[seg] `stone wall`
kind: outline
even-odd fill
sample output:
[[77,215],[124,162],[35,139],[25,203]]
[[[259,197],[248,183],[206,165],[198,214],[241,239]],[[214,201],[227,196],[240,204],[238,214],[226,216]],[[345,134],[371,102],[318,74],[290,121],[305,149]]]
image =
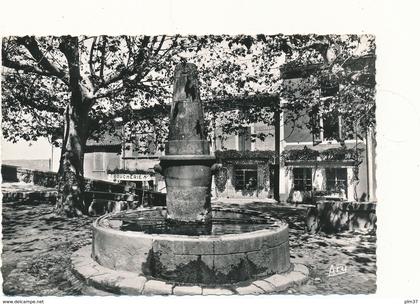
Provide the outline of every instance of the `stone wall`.
[[308,207],[306,223],[308,231],[313,233],[320,232],[332,233],[344,231],[352,231],[358,229],[376,229],[376,203],[341,202],[322,201],[317,203],[314,207]]
[[19,182],[30,183],[36,185],[52,188],[56,187],[56,173],[49,171],[41,171],[23,168],[16,166],[2,164],[2,182]]
[[[55,188],[57,185],[57,173],[50,171],[41,171],[24,168],[17,166],[8,165],[2,164],[2,182],[22,182],[51,188]],[[124,192],[126,186],[108,181],[85,178],[86,184],[87,189],[94,189],[98,191],[111,192]]]
[[17,173],[17,177],[19,181],[27,183],[31,183],[35,185],[38,185],[46,187],[53,188],[57,185],[56,173],[54,172],[42,171],[20,168],[18,168]]

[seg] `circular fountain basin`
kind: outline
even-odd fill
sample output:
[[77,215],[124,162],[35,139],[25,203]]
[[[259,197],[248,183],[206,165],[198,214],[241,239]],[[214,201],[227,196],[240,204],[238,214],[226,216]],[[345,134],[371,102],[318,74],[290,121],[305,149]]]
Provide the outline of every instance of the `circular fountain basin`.
[[290,261],[288,231],[287,224],[259,212],[220,208],[213,208],[211,221],[204,225],[192,224],[176,224],[166,220],[166,208],[149,208],[143,210],[139,210],[106,215],[97,219],[93,226],[93,258],[101,265],[110,269],[132,272],[142,275],[173,282],[203,284],[229,284],[268,276],[277,273],[287,272],[290,268]]

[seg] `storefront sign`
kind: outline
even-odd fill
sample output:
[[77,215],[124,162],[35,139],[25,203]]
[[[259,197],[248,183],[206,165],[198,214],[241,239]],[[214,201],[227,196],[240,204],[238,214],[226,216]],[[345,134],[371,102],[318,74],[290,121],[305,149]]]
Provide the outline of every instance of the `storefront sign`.
[[147,174],[112,174],[112,179],[118,181],[147,181],[154,180],[154,177],[151,176]]

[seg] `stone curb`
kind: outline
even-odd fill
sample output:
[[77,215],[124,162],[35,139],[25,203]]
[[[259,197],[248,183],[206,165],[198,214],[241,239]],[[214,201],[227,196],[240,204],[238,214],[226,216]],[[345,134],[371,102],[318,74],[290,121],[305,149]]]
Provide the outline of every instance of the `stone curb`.
[[126,295],[235,295],[251,295],[272,293],[283,291],[290,287],[302,284],[308,279],[309,271],[305,265],[301,264],[295,264],[292,270],[286,273],[275,274],[263,279],[260,278],[246,285],[240,283],[227,287],[226,285],[214,286],[185,285],[147,278],[132,272],[111,270],[100,265],[91,258],[91,244],[81,248],[71,255],[73,273],[88,284],[96,288],[117,294]]

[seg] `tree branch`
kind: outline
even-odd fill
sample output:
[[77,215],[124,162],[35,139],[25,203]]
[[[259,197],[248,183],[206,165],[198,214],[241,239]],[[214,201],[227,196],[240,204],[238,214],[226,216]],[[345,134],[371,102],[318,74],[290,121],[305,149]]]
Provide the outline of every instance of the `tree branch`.
[[[78,37],[64,36],[59,46],[60,51],[63,53],[67,60],[69,68],[69,84],[72,94],[71,98],[72,102],[76,103],[83,102],[87,99],[91,102],[93,95],[93,89],[91,86],[90,80],[83,78],[80,72],[80,66],[78,44]],[[90,87],[86,88],[85,85]]]
[[154,54],[156,56],[158,54],[162,47],[164,41],[166,37],[167,36],[163,35],[158,47],[155,51]]
[[102,42],[100,50],[101,52],[101,61],[100,70],[100,74],[99,76],[103,83],[105,81],[104,79],[104,75],[105,57],[105,52],[107,41],[107,40],[106,36],[102,36]]
[[129,66],[130,62],[131,57],[132,59],[133,54],[131,44],[130,38],[128,36],[124,36],[124,37],[128,50],[127,66]]
[[127,67],[123,69],[119,72],[112,75],[99,86],[95,91],[95,92],[100,88],[106,87],[106,86],[134,75],[137,71],[139,66],[144,62],[145,56],[145,49],[147,46],[150,40],[150,36],[145,36],[142,42],[137,55],[134,59],[134,63],[130,66]]
[[2,51],[2,65],[5,67],[10,68],[16,70],[20,70],[25,72],[38,74],[38,75],[50,77],[54,75],[46,71],[35,66],[33,66],[10,60],[9,59],[3,50]]
[[93,56],[94,50],[96,45],[97,37],[94,37],[91,47],[90,52],[89,59],[88,64],[89,62],[90,75],[91,73],[90,78],[93,84],[94,83],[96,82],[95,80],[96,76],[94,71],[93,62]]
[[38,43],[34,37],[30,37],[26,36],[27,37],[19,38],[17,39],[17,43],[23,45],[29,52],[32,56],[43,69],[47,71],[52,75],[57,77],[67,84],[68,84],[68,79],[67,81],[68,74],[64,71],[60,69],[48,60],[45,55],[40,49]]

